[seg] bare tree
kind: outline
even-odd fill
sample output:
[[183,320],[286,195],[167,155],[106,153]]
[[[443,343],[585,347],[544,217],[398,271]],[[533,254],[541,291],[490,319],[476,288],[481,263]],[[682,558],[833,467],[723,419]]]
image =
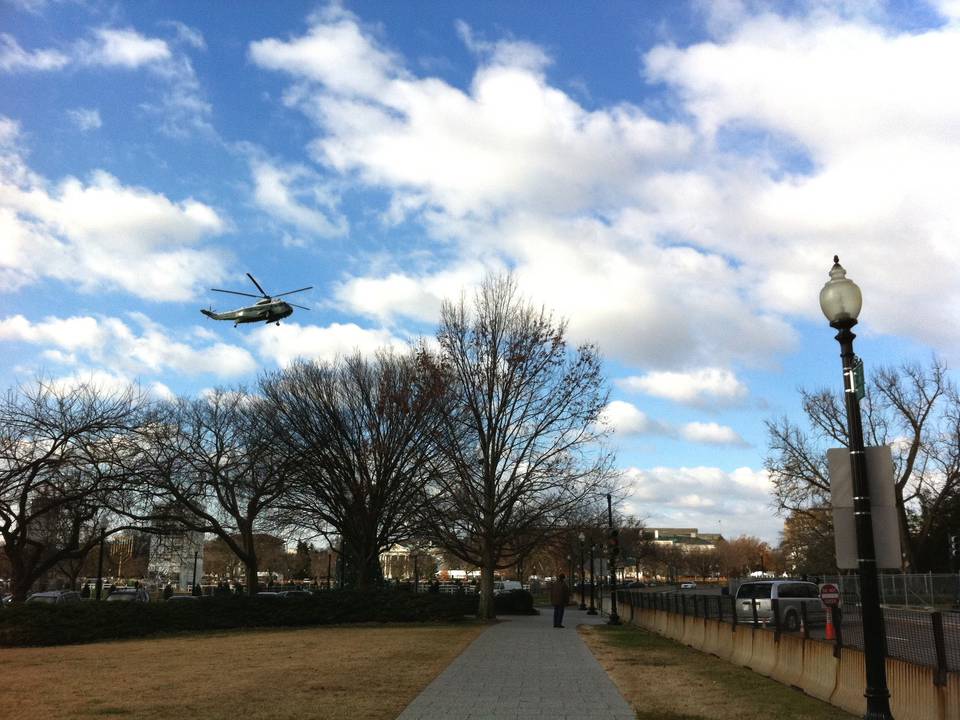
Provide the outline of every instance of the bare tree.
[[99,542],[101,529],[108,519],[102,507],[124,489],[127,480],[117,456],[137,418],[141,400],[133,387],[111,393],[87,382],[68,386],[39,379],[33,385],[8,392],[0,404],[0,536],[11,567],[12,591],[15,599],[24,600],[32,585],[52,568],[71,560],[81,560]]
[[[960,487],[960,401],[941,360],[934,359],[927,368],[912,364],[881,368],[872,376],[867,395],[862,404],[865,440],[868,445],[889,445],[893,452],[895,471],[895,488],[902,546],[906,563],[911,567],[929,553],[929,541],[937,522],[939,512]],[[828,514],[821,512],[830,507],[830,485],[826,462],[827,445],[848,446],[846,416],[841,397],[831,390],[810,391],[800,388],[808,430],[784,418],[767,422],[770,449],[765,464],[773,484],[774,499],[780,512],[807,514],[811,522],[824,524],[824,532],[832,532]]]
[[210,533],[221,539],[244,565],[248,592],[256,594],[259,562],[257,537],[275,527],[276,513],[287,487],[288,459],[278,446],[274,429],[276,421],[269,404],[242,391],[216,390],[204,397],[167,404],[151,421],[140,428],[139,451],[134,466],[140,479],[138,505],[124,509],[131,518],[161,526],[178,526],[195,532]]
[[379,554],[416,533],[415,519],[424,500],[424,487],[435,451],[432,441],[440,415],[443,384],[428,354],[421,349],[404,354],[383,351],[368,360],[358,354],[329,363],[299,362],[263,379],[261,386],[280,421],[277,426],[296,469],[288,501],[289,521],[316,533],[337,533],[341,538],[349,583],[366,590],[381,577]]
[[441,362],[453,394],[436,439],[439,455],[431,485],[431,504],[426,520],[438,543],[461,560],[481,567],[480,618],[494,618],[493,583],[495,570],[509,567],[567,522],[572,512],[592,496],[607,477],[611,459],[600,444],[604,431],[596,421],[607,400],[597,348],[585,344],[571,353],[566,342],[566,324],[522,300],[511,277],[487,278],[478,291],[471,310],[464,299],[443,304],[438,335]]

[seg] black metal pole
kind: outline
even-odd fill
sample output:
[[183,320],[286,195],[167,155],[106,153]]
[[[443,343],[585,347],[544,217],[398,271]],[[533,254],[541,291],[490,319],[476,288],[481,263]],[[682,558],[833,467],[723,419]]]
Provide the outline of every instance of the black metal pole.
[[418,555],[416,552],[414,555],[414,591],[418,593],[419,585],[418,557]]
[[594,565],[594,545],[591,541],[589,552],[590,562],[590,606],[587,612],[588,615],[597,615],[597,611],[595,607],[595,588]]
[[617,610],[617,601],[616,594],[617,590],[616,567],[617,555],[619,554],[618,539],[614,529],[612,511],[612,499],[611,494],[607,493],[608,515],[608,527],[611,538],[609,553],[611,596],[611,607],[608,625],[620,625],[621,623]]
[[328,548],[328,560],[326,589],[329,590],[331,589],[331,577],[332,555],[332,546]]
[[581,540],[580,545],[580,595],[581,601],[579,609],[583,611],[588,609],[585,601],[585,587],[584,568],[585,564],[584,559],[584,545]]
[[195,551],[194,556],[193,569],[192,594],[197,597],[200,594],[197,590],[197,573],[198,551]]
[[575,590],[574,579],[574,568],[573,555],[571,554],[567,556],[569,568],[569,582],[571,593]]
[[874,544],[870,494],[865,456],[859,400],[856,395],[854,372],[855,356],[853,346],[855,335],[850,329],[857,323],[853,318],[830,323],[838,332],[835,339],[840,343],[850,451],[859,578],[861,595],[861,607],[866,675],[866,690],[867,709],[863,720],[893,720],[890,708],[885,664],[886,644],[884,621],[880,606],[877,567]]
[[105,532],[105,528],[101,528],[100,535],[99,553],[98,562],[98,569],[96,587],[96,600],[100,601],[102,598],[102,579],[104,556]]

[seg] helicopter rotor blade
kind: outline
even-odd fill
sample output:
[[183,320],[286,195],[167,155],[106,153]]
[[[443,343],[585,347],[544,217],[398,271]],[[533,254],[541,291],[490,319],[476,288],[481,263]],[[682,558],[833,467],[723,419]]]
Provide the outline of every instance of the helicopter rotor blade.
[[270,297],[263,289],[260,285],[248,271],[246,274],[253,283],[261,293],[264,297],[268,298]]
[[292,303],[286,303],[293,307],[305,310],[309,310],[312,308],[310,308]]
[[281,297],[287,295],[296,293],[308,290],[313,288],[313,286],[309,286],[297,290],[293,290],[284,292],[273,296],[274,297]]
[[260,296],[242,292],[226,290],[224,289],[211,288],[211,291],[239,295],[247,297],[256,298],[260,299]]

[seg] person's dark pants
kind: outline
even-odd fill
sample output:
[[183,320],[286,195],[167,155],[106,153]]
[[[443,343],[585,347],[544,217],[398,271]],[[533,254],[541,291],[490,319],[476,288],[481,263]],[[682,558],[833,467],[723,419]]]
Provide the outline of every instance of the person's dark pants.
[[565,606],[563,605],[554,605],[554,621],[553,623],[554,627],[562,627],[562,623],[564,614]]

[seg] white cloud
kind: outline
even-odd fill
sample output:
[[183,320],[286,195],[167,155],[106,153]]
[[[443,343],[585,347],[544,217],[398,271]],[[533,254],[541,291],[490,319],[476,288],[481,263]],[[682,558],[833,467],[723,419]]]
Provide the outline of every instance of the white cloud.
[[68,117],[77,127],[82,132],[84,132],[102,127],[102,120],[98,109],[94,108],[74,108],[66,111]]
[[[627,484],[627,504],[631,513],[645,519],[648,525],[655,527],[697,527],[703,532],[715,532],[719,530],[728,538],[742,534],[756,535],[776,543],[783,524],[769,505],[770,485],[765,471],[742,467],[729,472],[718,467],[659,467],[644,469],[634,467],[624,470],[623,476]],[[768,506],[769,510],[758,510],[758,506]]]
[[[743,260],[755,278],[754,302],[771,310],[819,318],[814,300],[835,252],[865,292],[864,319],[873,330],[917,338],[955,353],[960,345],[960,332],[949,323],[915,323],[916,314],[937,316],[943,307],[960,307],[960,292],[953,276],[960,254],[950,229],[960,223],[960,210],[951,191],[960,180],[960,98],[948,90],[953,84],[952,68],[960,62],[960,26],[954,23],[921,32],[897,31],[856,14],[840,15],[821,6],[807,15],[786,18],[769,13],[746,18],[721,39],[688,47],[660,46],[645,56],[647,78],[669,85],[706,139],[719,138],[715,149],[738,174],[732,180],[705,166],[699,173],[704,201],[685,205],[685,216],[698,218],[697,242]],[[691,225],[679,213],[682,195],[670,226]]]
[[348,230],[347,220],[337,209],[339,198],[314,172],[301,165],[282,166],[264,159],[251,159],[251,170],[254,182],[254,200],[257,205],[279,220],[308,233],[321,237],[338,237],[346,234]]
[[601,422],[610,428],[617,436],[623,436],[665,433],[669,432],[669,428],[662,424],[653,420],[645,413],[632,404],[624,401],[614,400],[607,404],[601,414]]
[[206,50],[206,44],[202,31],[178,21],[170,20],[159,23],[162,25],[172,27],[176,34],[177,40],[198,50]]
[[732,428],[712,422],[690,422],[683,425],[680,429],[680,436],[688,441],[707,444],[747,446],[745,440]]
[[[183,342],[146,316],[132,312],[129,316],[134,326],[119,318],[80,316],[67,318],[49,317],[39,322],[32,322],[20,314],[0,319],[0,341],[20,342],[69,353],[73,359],[115,376],[133,377],[142,373],[153,374],[168,372],[192,376],[209,374],[222,378],[238,377],[254,372],[258,365],[246,348],[219,342],[196,346]],[[59,356],[47,354],[48,359],[55,359]]]
[[[481,59],[467,91],[434,77],[419,77],[350,14],[338,9],[319,14],[304,37],[262,40],[249,48],[254,64],[292,76],[285,103],[307,114],[319,130],[310,150],[318,164],[390,194],[388,220],[421,222],[432,239],[456,243],[460,262],[503,263],[515,269],[535,298],[569,317],[575,339],[597,339],[609,355],[655,369],[729,363],[771,364],[797,340],[786,318],[818,318],[816,296],[836,252],[864,289],[868,327],[960,351],[960,329],[949,323],[915,323],[919,307],[930,317],[960,305],[960,289],[953,277],[960,251],[951,234],[960,217],[952,189],[960,183],[960,97],[952,92],[952,68],[960,64],[960,27],[955,23],[913,34],[881,26],[883,12],[813,2],[781,18],[757,3],[730,3],[715,17],[718,39],[687,47],[661,44],[643,58],[647,80],[665,85],[685,121],[663,121],[628,103],[587,109],[546,80],[547,53],[521,40],[486,41],[461,25],[460,33]],[[345,284],[373,283],[410,300],[409,286],[437,275],[433,265],[396,275],[372,273]]]
[[631,376],[617,381],[618,386],[631,391],[636,391],[686,404],[697,406],[734,403],[743,400],[749,392],[746,387],[732,371],[720,368],[703,368],[698,370],[687,372],[662,371],[648,373],[642,376]]
[[327,361],[359,351],[363,354],[372,354],[378,350],[392,347],[398,349],[408,346],[403,340],[382,329],[364,329],[352,323],[343,324],[333,323],[325,327],[285,322],[279,326],[263,327],[253,331],[247,342],[261,358],[272,361],[282,367],[299,358]]
[[172,54],[166,42],[158,38],[149,38],[130,28],[105,28],[94,30],[94,41],[81,46],[80,59],[87,64],[120,67],[128,69],[134,69],[144,65],[170,59]]
[[33,71],[47,71],[60,69],[69,63],[69,57],[56,50],[48,49],[29,51],[23,49],[12,35],[5,33],[0,33],[0,71],[7,72],[14,72],[22,70]]
[[213,208],[190,198],[177,202],[147,189],[122,185],[118,179],[102,171],[95,171],[87,182],[69,176],[54,186],[31,171],[14,151],[0,156],[0,234],[5,240],[0,246],[0,280],[11,289],[47,276],[69,281],[88,291],[105,287],[120,288],[140,297],[156,300],[182,300],[192,297],[199,285],[222,278],[225,259],[219,251],[196,247],[203,239],[222,232],[226,223]]

